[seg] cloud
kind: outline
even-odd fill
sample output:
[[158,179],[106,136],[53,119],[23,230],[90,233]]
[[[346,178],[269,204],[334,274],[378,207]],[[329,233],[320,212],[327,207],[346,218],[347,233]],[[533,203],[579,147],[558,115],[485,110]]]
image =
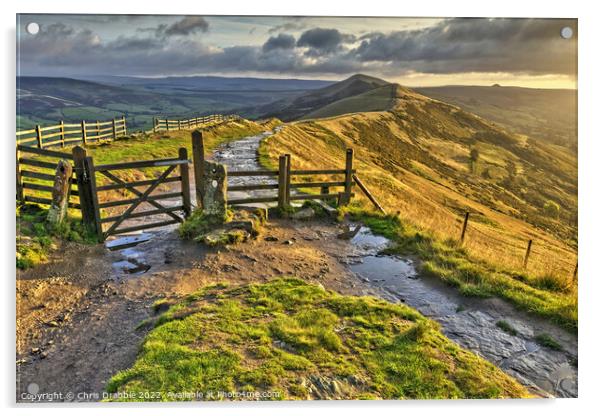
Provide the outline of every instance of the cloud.
[[265,53],[271,50],[278,49],[290,49],[295,47],[295,40],[294,36],[282,33],[277,36],[273,36],[268,39],[264,44],[262,48]]
[[209,29],[209,24],[203,17],[199,16],[187,16],[177,22],[176,22],[166,28],[164,32],[166,36],[180,35],[184,36],[199,32],[207,32]]
[[354,40],[354,36],[343,34],[336,29],[315,28],[304,32],[302,34],[297,42],[297,46],[309,48],[308,55],[315,56],[334,53],[341,50],[341,45],[345,42],[350,42]]
[[360,37],[361,44],[350,53],[361,62],[393,62],[421,71],[436,73],[473,72],[477,71],[496,72],[506,71],[511,72],[549,73],[575,74],[576,69],[576,39],[567,40],[560,37],[561,28],[568,25],[576,29],[576,21],[556,19],[449,19],[429,28],[420,30],[400,31],[386,34],[375,32]]
[[295,18],[289,18],[290,19],[294,19],[294,21],[287,22],[273,27],[268,30],[268,33],[271,34],[281,32],[289,32],[302,30],[307,28],[307,24],[303,21],[299,19]]
[[[62,23],[43,25],[39,34],[35,36],[23,35],[19,37],[19,59],[22,73],[40,75],[110,74],[131,75],[182,75],[208,73],[239,74],[250,73],[329,76],[336,75],[345,76],[354,72],[364,72],[394,78],[413,73],[432,74],[450,74],[488,72],[500,72],[528,74],[576,74],[576,40],[564,40],[559,36],[560,28],[570,25],[577,34],[576,20],[534,19],[448,19],[428,28],[383,33],[375,31],[363,34],[343,33],[335,28],[315,28],[304,31],[298,38],[288,33],[279,33],[256,45],[210,45],[204,37],[182,35],[202,32],[209,29],[203,18],[191,19],[185,17],[172,24],[163,23],[150,27],[123,31],[120,36],[104,39],[84,26],[69,26]],[[240,32],[240,36],[247,36],[246,28]]]

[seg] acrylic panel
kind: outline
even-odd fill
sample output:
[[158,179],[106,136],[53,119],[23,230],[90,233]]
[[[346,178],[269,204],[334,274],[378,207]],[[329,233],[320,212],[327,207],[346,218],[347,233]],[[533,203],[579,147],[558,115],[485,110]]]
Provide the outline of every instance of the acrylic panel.
[[17,331],[16,400],[23,403],[115,401],[493,399],[540,397],[577,398],[577,285],[577,48],[577,19],[229,16],[22,14],[17,15],[16,178],[17,224]]

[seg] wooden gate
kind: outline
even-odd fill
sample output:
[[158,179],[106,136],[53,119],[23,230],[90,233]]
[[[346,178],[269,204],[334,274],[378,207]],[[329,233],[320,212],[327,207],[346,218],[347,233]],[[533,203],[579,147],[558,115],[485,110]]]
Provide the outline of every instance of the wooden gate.
[[[88,222],[94,223],[99,239],[103,241],[109,236],[180,223],[191,213],[189,162],[186,149],[181,147],[177,158],[127,162],[95,166],[91,157],[86,157],[84,149],[78,152],[74,152],[76,168],[85,172],[82,179],[88,181],[87,186],[83,186],[87,192],[80,197],[83,215],[88,211]],[[160,173],[155,179],[133,180],[124,179],[125,175],[115,174],[119,171],[126,171],[134,169],[151,169],[154,174]],[[152,216],[170,217],[165,219],[128,226],[125,222],[130,219],[142,218]],[[169,185],[167,191],[158,192],[161,185],[179,183],[179,189],[175,190]],[[133,198],[115,199],[115,192],[133,195]],[[113,192],[104,202],[103,194]],[[166,200],[172,200],[170,206],[165,205]],[[153,209],[140,210],[140,208],[149,206]],[[99,178],[105,179],[100,183]]]

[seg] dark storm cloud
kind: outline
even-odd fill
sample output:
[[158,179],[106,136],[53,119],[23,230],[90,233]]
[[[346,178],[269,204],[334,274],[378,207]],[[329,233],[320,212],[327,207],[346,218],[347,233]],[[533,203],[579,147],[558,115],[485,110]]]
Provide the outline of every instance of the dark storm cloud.
[[573,74],[575,70],[576,52],[575,39],[565,40],[560,37],[560,30],[566,26],[572,26],[576,32],[575,20],[545,19],[450,19],[430,28],[419,30],[394,32],[386,34],[376,32],[361,36],[361,45],[351,52],[354,57],[363,62],[375,61],[400,63],[419,71],[437,73],[494,71]]
[[345,42],[349,42],[354,40],[354,36],[341,33],[336,29],[315,28],[304,32],[302,34],[297,42],[297,46],[304,47],[310,47],[308,55],[318,55],[335,53],[341,49],[341,45]]
[[154,27],[149,27],[137,28],[136,31],[140,33],[150,33],[159,38],[165,38],[171,36],[186,36],[200,32],[205,33],[209,30],[209,24],[202,16],[187,16],[170,25],[162,23]]
[[183,35],[183,36],[199,32],[207,32],[209,28],[209,24],[203,17],[199,16],[187,16],[179,21],[172,24],[165,29],[165,33],[167,36],[178,35]]
[[265,53],[271,50],[278,49],[290,49],[295,47],[295,40],[294,36],[282,33],[277,36],[273,36],[268,39],[264,44],[262,48]]
[[386,33],[372,32],[359,37],[331,28],[316,28],[305,31],[298,38],[286,33],[268,37],[263,44],[256,45],[210,46],[196,36],[185,36],[209,30],[208,23],[202,18],[185,17],[172,24],[165,23],[137,30],[109,40],[104,40],[89,29],[78,29],[61,23],[42,26],[40,33],[35,36],[20,36],[18,52],[23,73],[42,75],[86,74],[159,75],[213,73],[239,73],[251,72],[295,74],[347,74],[360,71],[395,77],[410,72],[434,73],[507,72],[537,74],[576,74],[576,40],[563,40],[559,34],[561,28],[568,25],[577,33],[576,20],[475,19],[450,19],[425,29],[400,31]]

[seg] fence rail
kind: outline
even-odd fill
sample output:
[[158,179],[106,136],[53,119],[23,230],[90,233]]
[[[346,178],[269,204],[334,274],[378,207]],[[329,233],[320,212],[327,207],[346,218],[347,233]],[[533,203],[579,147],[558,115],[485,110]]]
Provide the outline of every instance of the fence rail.
[[33,129],[16,131],[16,140],[17,144],[41,149],[45,148],[78,144],[98,143],[102,141],[109,141],[127,135],[127,126],[125,116],[120,118],[116,118],[106,121],[87,121],[83,120],[78,123],[66,123],[61,121],[56,125],[44,126],[38,125]]
[[168,131],[187,130],[214,123],[221,123],[229,121],[242,119],[237,115],[230,115],[214,114],[212,115],[200,116],[187,119],[169,119],[153,118],[153,132],[164,131]]
[[[226,192],[266,191],[275,191],[273,195],[250,195],[226,200],[228,205],[242,205],[256,203],[271,203],[276,202],[279,208],[290,206],[291,201],[316,200],[336,200],[339,205],[347,205],[353,196],[352,189],[354,185],[353,176],[356,172],[353,168],[353,149],[347,149],[345,167],[340,169],[302,170],[291,170],[291,158],[290,154],[279,156],[279,166],[277,170],[247,170],[229,171],[225,173],[225,178],[221,178],[226,183]],[[205,193],[204,169],[205,163],[203,135],[201,131],[196,130],[192,134],[192,143],[195,171],[195,176],[197,196],[197,201],[202,201]],[[275,183],[264,183],[237,185],[230,185],[227,177],[277,177]],[[306,177],[310,175],[340,175],[342,180],[293,182],[294,177]],[[320,193],[316,194],[310,193],[299,193],[299,189],[320,188]],[[330,193],[332,188],[344,188],[339,191]],[[292,189],[298,192],[292,193]]]
[[[19,202],[29,202],[48,205],[52,204],[52,195],[56,169],[60,160],[66,160],[73,165],[73,159],[72,154],[64,152],[60,152],[21,145],[17,145],[16,150],[16,197]],[[72,182],[70,192],[68,207],[77,209],[81,208],[79,201],[79,192],[76,184]],[[32,159],[35,157],[42,157],[46,160]]]

